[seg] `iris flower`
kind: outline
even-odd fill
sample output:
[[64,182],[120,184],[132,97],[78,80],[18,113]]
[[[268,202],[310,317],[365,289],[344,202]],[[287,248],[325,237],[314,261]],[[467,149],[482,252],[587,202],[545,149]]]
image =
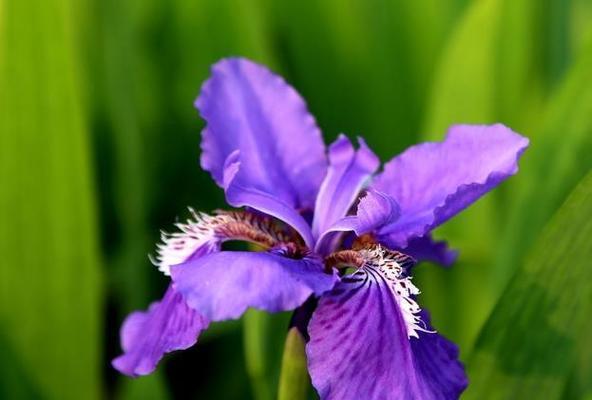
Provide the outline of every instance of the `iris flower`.
[[[144,311],[129,314],[120,331],[124,354],[112,361],[115,368],[131,377],[151,373],[165,353],[191,347],[211,322],[237,319],[249,308],[277,312],[297,309],[311,297],[317,306],[304,327],[308,335],[306,347],[310,377],[321,399],[456,399],[468,383],[455,345],[436,332],[416,300],[419,292],[410,275],[414,261],[428,260],[449,266],[457,256],[444,242],[434,242],[430,232],[516,172],[518,160],[529,141],[502,125],[453,125],[443,142],[415,145],[386,163],[379,172],[380,160],[360,137],[356,146],[342,134],[326,149],[319,128],[300,95],[281,78],[264,67],[246,59],[229,58],[215,64],[195,104],[207,126],[202,130],[201,165],[224,191],[227,202],[234,210],[208,214],[192,212],[192,219],[176,225],[178,231],[163,235],[154,262],[172,280],[163,298]],[[229,251],[221,248],[223,242],[233,240],[255,243],[262,251]]]

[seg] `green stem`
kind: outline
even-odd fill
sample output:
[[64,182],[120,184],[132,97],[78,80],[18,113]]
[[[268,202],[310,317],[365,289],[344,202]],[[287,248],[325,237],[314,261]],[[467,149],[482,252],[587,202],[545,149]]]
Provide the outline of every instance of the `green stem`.
[[289,331],[286,339],[282,361],[279,387],[278,400],[306,400],[310,386],[309,376],[307,370],[307,366],[305,350],[305,341],[297,328],[293,327]]
[[252,387],[254,398],[257,400],[272,400],[274,397],[274,389],[269,374],[270,370],[270,366],[268,361],[270,349],[270,334],[271,316],[261,311],[251,309],[246,312],[243,319],[244,327],[244,340],[247,371],[249,375]]

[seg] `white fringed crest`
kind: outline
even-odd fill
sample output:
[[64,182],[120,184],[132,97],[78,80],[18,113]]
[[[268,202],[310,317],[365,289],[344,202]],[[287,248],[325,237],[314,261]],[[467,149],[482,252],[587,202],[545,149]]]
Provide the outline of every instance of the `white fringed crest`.
[[435,333],[435,331],[429,330],[420,315],[421,309],[413,297],[421,293],[419,290],[412,282],[410,276],[406,275],[407,269],[414,263],[412,258],[404,254],[386,249],[378,245],[359,251],[366,262],[365,268],[374,268],[379,273],[388,281],[388,285],[400,309],[406,325],[408,337],[419,337],[418,332]]

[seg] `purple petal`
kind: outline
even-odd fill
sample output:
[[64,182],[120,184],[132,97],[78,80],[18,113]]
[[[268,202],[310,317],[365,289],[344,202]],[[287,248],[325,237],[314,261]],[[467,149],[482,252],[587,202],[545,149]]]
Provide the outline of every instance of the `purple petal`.
[[329,246],[331,242],[338,238],[338,234],[343,232],[352,231],[358,236],[371,232],[378,234],[383,229],[394,223],[399,219],[400,211],[398,204],[389,196],[371,188],[360,200],[358,204],[356,214],[352,216],[348,216],[336,221],[329,227],[324,232],[317,244],[317,249],[323,249]]
[[306,347],[309,369],[313,384],[323,400],[336,399],[342,400],[353,399],[457,399],[466,386],[466,380],[462,366],[457,360],[458,353],[453,345],[436,334],[411,327],[409,314],[405,312],[407,297],[397,294],[390,276],[380,269],[366,268],[344,278],[332,291],[322,296],[309,324],[310,340]]
[[383,193],[376,190],[368,190],[365,195],[359,202],[355,216],[356,222],[354,231],[359,236],[365,233],[375,231],[379,231],[384,227],[394,223],[399,219],[401,213],[399,205],[395,202],[393,198]]
[[318,238],[335,222],[345,216],[357,198],[361,189],[369,180],[379,165],[379,159],[368,147],[363,140],[359,139],[360,148],[357,152],[348,138],[341,134],[336,141],[329,146],[329,168],[321,187],[316,201],[313,224],[313,237]]
[[268,252],[244,252],[225,251],[216,253],[173,267],[171,271],[176,290],[183,294],[189,306],[212,321],[218,321],[238,318],[249,307],[272,312],[291,310],[299,306],[312,294],[319,295],[332,288],[338,279],[336,274],[327,274],[321,261],[315,258],[309,257],[294,259],[279,254]]
[[121,345],[125,353],[113,360],[112,364],[114,368],[127,375],[134,377],[151,373],[165,353],[186,349],[195,344],[201,331],[207,328],[208,322],[205,318],[187,306],[180,294],[176,292],[171,285],[167,290],[162,300],[151,304],[147,312],[132,312],[126,319],[121,329]]
[[[467,386],[468,382],[464,369],[461,363],[457,361],[459,354],[458,346],[441,335],[436,333],[431,334],[427,333],[421,333],[419,340],[411,340],[411,347],[416,368],[422,372],[422,382],[429,386],[428,392],[433,393],[441,393],[442,397],[435,398],[453,399],[457,399]],[[422,311],[422,319],[426,324],[428,328],[431,328],[427,312]],[[429,399],[433,397],[426,397]]]
[[405,247],[409,238],[423,235],[461,211],[518,170],[517,161],[530,142],[501,124],[491,125],[458,125],[451,127],[444,142],[438,143],[425,143],[412,147],[386,164],[383,172],[374,182],[373,187],[392,196],[401,208],[401,217],[398,222],[389,228],[390,239],[400,247]]
[[264,193],[296,209],[305,208],[312,209],[321,182],[326,170],[325,150],[320,131],[300,95],[281,78],[270,72],[267,68],[245,59],[230,58],[222,60],[213,66],[211,77],[203,86],[199,97],[195,103],[207,125],[202,134],[202,146],[201,166],[210,172],[217,183],[223,187],[225,163],[229,155],[238,149],[241,154],[242,186]]
[[397,222],[401,213],[399,205],[388,195],[374,189],[370,189],[366,193],[359,201],[355,215],[346,217],[341,220],[334,223],[330,230],[346,230],[355,232],[357,236],[372,232],[379,235],[385,229]]
[[229,156],[224,174],[224,186],[228,203],[235,207],[240,207],[247,206],[283,221],[294,228],[301,236],[306,244],[309,248],[313,248],[313,239],[309,224],[305,220],[296,209],[279,198],[251,186],[244,170],[243,170],[239,152],[237,151]]
[[[431,235],[427,234],[425,236],[408,240],[407,247],[398,250],[411,256],[418,261],[426,261],[431,262],[445,266],[451,266],[456,260],[458,256],[458,251],[450,249],[445,241],[434,241]],[[389,244],[388,237],[383,241],[379,236],[378,241],[390,247],[395,247]]]

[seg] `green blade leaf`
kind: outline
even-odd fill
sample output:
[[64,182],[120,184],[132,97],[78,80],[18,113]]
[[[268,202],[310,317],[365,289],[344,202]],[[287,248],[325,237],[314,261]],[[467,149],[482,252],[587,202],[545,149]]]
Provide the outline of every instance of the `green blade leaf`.
[[542,121],[542,126],[532,139],[530,148],[521,167],[521,171],[516,178],[516,191],[513,201],[514,205],[508,219],[509,222],[500,237],[502,238],[494,270],[497,282],[505,282],[508,276],[508,271],[513,271],[521,262],[536,236],[553,213],[566,198],[570,190],[592,166],[592,159],[588,156],[592,148],[592,82],[589,77],[592,66],[592,40],[571,69],[562,84],[552,98]]
[[589,339],[592,309],[592,270],[590,266],[592,251],[592,173],[579,184],[543,231],[525,264],[517,270],[482,331],[468,365],[468,370],[471,382],[466,395],[466,399],[531,398],[560,399],[570,373],[579,357],[585,357],[589,361],[592,356],[592,343]]
[[494,122],[495,105],[494,100],[495,83],[493,78],[494,74],[495,47],[500,16],[501,0],[486,0],[472,3],[456,26],[444,51],[435,75],[431,98],[423,131],[426,139],[440,139],[448,127],[453,123],[481,123]]
[[24,368],[18,356],[6,339],[4,330],[0,329],[0,347],[2,350],[2,359],[0,362],[0,399],[16,399],[43,400],[44,398],[40,393],[39,388],[34,385]]
[[414,142],[419,130],[426,99],[427,87],[431,81],[431,75],[443,41],[461,7],[461,1],[451,0],[436,2],[428,0],[409,1],[397,0],[357,0],[345,2],[338,0],[317,1],[313,0],[289,0],[280,2],[271,2],[281,59],[289,78],[303,94],[324,131],[325,140],[330,142],[340,131],[352,135],[362,133],[374,150],[385,159]]
[[78,32],[75,16],[76,1],[65,0],[27,1],[0,1],[0,252],[2,259],[0,270],[0,317],[7,341],[34,386],[45,399],[102,399],[101,372],[102,278],[99,267],[93,180],[90,157],[86,113],[82,106],[80,63],[76,42]]

